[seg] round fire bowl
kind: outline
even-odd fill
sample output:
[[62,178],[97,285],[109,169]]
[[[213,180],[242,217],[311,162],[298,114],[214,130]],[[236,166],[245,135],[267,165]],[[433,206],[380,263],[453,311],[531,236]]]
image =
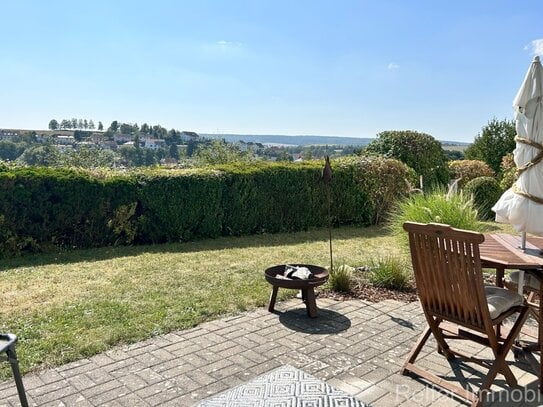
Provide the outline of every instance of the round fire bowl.
[[314,277],[306,280],[296,279],[281,278],[285,270],[285,265],[279,265],[271,267],[265,270],[265,277],[268,282],[274,286],[283,288],[298,289],[305,289],[309,287],[314,287],[322,285],[328,280],[329,274],[325,268],[316,265],[298,264],[291,264],[294,266],[301,266],[306,267],[313,273]]

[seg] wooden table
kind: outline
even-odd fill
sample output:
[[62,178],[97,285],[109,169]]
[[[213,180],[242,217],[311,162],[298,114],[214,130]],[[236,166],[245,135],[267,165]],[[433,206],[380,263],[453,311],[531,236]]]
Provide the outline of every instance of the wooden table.
[[[485,234],[485,240],[480,246],[480,252],[482,268],[496,268],[496,284],[503,288],[503,279],[505,269],[518,269],[523,270],[535,276],[540,282],[543,278],[543,237],[528,237],[525,250],[520,249],[520,236],[509,235],[501,234]],[[538,337],[540,353],[540,390],[543,390],[543,324],[539,322],[539,328]],[[543,308],[540,303],[539,312],[540,321],[543,321]],[[540,286],[540,299],[543,298],[543,282]]]

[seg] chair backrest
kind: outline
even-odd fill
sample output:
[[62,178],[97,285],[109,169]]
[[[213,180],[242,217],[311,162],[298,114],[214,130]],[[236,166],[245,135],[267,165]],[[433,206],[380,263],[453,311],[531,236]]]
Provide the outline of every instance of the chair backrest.
[[479,330],[486,330],[491,325],[489,312],[484,289],[479,249],[479,244],[484,241],[484,236],[479,233],[451,228],[450,226],[438,224],[425,224],[406,222],[403,227],[409,234],[409,238],[412,261],[419,297],[425,313],[450,321]]

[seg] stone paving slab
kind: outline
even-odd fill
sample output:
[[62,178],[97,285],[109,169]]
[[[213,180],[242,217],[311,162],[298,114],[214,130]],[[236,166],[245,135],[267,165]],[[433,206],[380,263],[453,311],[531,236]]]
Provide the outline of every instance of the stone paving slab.
[[[271,370],[287,364],[302,370],[376,407],[402,406],[462,406],[467,404],[431,388],[420,380],[398,374],[404,359],[426,324],[419,303],[405,303],[389,300],[374,304],[359,299],[341,302],[318,298],[318,318],[309,319],[300,300],[291,300],[278,304],[275,314],[262,309],[205,323],[192,329],[170,333],[128,346],[118,347],[102,354],[55,368],[27,375],[23,378],[31,406],[191,406],[204,399],[246,382]],[[537,390],[537,379],[525,364],[513,360],[511,354],[509,360],[522,388],[509,389],[500,375],[493,389],[491,406],[535,406],[543,404],[543,399]],[[476,365],[453,362],[454,371],[444,358],[435,352],[435,343],[430,342],[420,355],[420,364],[449,380],[469,385],[480,385],[482,374]],[[0,383],[0,406],[19,406],[13,380]],[[469,345],[474,352],[484,356],[485,351],[476,346]]]

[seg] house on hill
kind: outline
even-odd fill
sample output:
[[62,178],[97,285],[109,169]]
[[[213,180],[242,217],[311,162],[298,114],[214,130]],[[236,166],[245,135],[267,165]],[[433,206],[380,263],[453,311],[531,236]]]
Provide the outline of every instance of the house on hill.
[[125,144],[128,142],[133,141],[133,137],[134,138],[132,135],[119,133],[115,133],[113,137],[114,141],[118,144]]
[[146,138],[142,140],[143,142],[143,147],[155,150],[165,147],[165,140],[162,139]]
[[186,142],[192,141],[196,141],[199,139],[199,135],[195,132],[186,131],[182,131],[180,135],[180,137],[181,141]]
[[70,145],[74,143],[75,142],[75,138],[73,136],[61,135],[57,135],[55,138],[56,144],[63,145]]
[[11,140],[15,137],[19,136],[19,132],[14,130],[6,129],[0,129],[0,140]]

